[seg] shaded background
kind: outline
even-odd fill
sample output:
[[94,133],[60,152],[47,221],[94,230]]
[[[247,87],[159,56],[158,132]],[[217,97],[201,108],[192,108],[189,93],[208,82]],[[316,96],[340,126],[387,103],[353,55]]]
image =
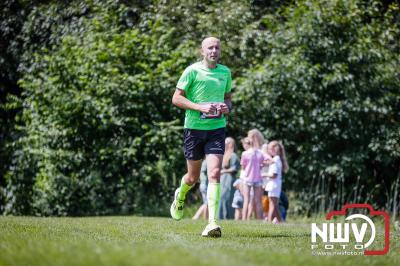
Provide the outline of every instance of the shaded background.
[[213,35],[222,39],[222,62],[232,69],[234,110],[228,121],[228,134],[238,141],[251,128],[259,128],[269,140],[278,139],[283,141],[291,168],[284,181],[284,189],[292,192],[292,213],[304,215],[340,208],[345,203],[367,203],[390,212],[395,218],[400,200],[400,35],[399,5],[394,1],[329,0],[319,1],[184,1],[84,1],[1,1],[0,70],[0,213],[47,216],[129,214],[166,215],[171,196],[185,170],[185,163],[181,149],[184,112],[171,105],[170,100],[179,77],[186,66],[199,60],[198,47],[203,38]]

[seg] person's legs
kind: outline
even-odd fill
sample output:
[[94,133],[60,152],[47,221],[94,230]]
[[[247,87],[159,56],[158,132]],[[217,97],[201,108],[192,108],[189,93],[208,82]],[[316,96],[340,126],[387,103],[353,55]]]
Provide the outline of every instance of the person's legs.
[[272,219],[276,217],[276,210],[278,207],[278,198],[276,197],[269,197],[269,206],[268,221],[271,222],[274,220]]
[[277,217],[278,222],[282,222],[282,219],[279,206],[279,198],[275,198],[277,199],[276,203],[275,214],[276,219]]
[[248,208],[247,220],[251,220],[255,212],[255,205],[254,190],[254,186],[251,186],[250,189],[250,200]]
[[[205,132],[197,130],[185,129],[184,132],[184,154],[186,159],[187,165],[187,173],[183,176],[181,184],[185,184],[191,187],[198,181],[200,174],[202,161],[205,155],[204,151],[205,139]],[[182,192],[182,195],[180,192],[180,197],[184,197],[185,192]]]
[[220,172],[222,160],[222,155],[210,154],[206,155],[207,162],[208,182],[207,195],[208,207],[209,215],[208,224],[202,233],[202,236],[211,237],[221,237],[221,228],[217,224],[218,213],[218,209],[220,197],[220,185],[219,181],[220,177]]
[[274,209],[272,215],[272,220],[269,221],[273,222],[274,220],[275,217],[279,223],[280,222],[283,221],[282,220],[279,209],[279,200],[281,193],[281,184],[280,182],[276,182],[276,187],[270,191],[268,193],[270,200],[272,197],[273,201]]
[[174,200],[170,208],[170,213],[173,219],[178,220],[182,219],[183,215],[183,211],[184,201],[187,193],[199,179],[201,168],[202,159],[204,158],[204,149],[206,133],[203,131],[188,129],[184,129],[184,153],[187,163],[187,173],[183,177],[180,184],[180,187],[175,191]]
[[220,181],[220,173],[222,164],[222,160],[225,149],[225,128],[221,128],[219,129],[207,131],[206,142],[204,146],[204,153],[206,154],[207,170],[208,181],[207,196],[209,216],[209,223],[203,231],[201,236],[214,237],[221,237],[221,228],[217,225],[218,211],[220,196],[221,192]]
[[227,219],[234,219],[234,209],[232,206],[232,204],[234,197],[235,192],[233,188],[234,179],[232,175],[230,174],[229,173],[227,180],[228,192],[227,211]]
[[234,219],[237,220],[241,220],[242,215],[243,202],[243,198],[239,191],[237,191],[234,196],[232,202],[231,206],[234,211]]
[[263,191],[261,186],[254,186],[254,197],[256,208],[255,206],[256,219],[262,219],[262,212],[263,214],[262,205],[262,201],[261,203]]
[[237,220],[241,220],[241,215],[242,209],[236,208],[235,208],[235,218],[233,219]]
[[207,206],[206,204],[202,204],[196,212],[192,219],[195,220],[199,219],[201,216],[204,220],[206,218]]
[[268,218],[268,222],[271,223],[273,218],[274,210],[274,205],[272,201],[272,197],[269,197],[269,203]]
[[233,187],[233,178],[231,174],[222,174],[220,178],[221,194],[219,206],[219,219],[233,219],[234,217],[234,210],[232,206],[234,192]]
[[206,204],[202,206],[204,206],[203,217],[202,215],[203,219],[208,219],[208,205]]
[[209,223],[216,223],[221,190],[220,183],[220,175],[222,159],[222,155],[211,154],[207,154],[206,156],[207,164],[208,182],[207,196],[209,212]]
[[187,193],[193,186],[198,180],[200,175],[202,160],[187,160],[187,168],[188,172],[184,175],[181,181],[180,192],[179,190],[178,199],[181,200],[185,200],[185,198]]
[[252,188],[245,183],[243,183],[243,201],[242,216],[242,220],[247,220],[248,214],[249,205],[251,204],[250,197],[250,189]]
[[226,183],[227,179],[227,175],[222,175],[220,178],[221,193],[220,198],[219,205],[218,210],[219,208],[219,213],[218,218],[221,219],[227,219],[228,217],[228,208],[227,208],[229,204],[229,195],[228,186]]
[[254,187],[253,185],[249,187],[250,194],[249,199],[248,209],[247,214],[247,220],[250,220],[252,217],[254,213],[256,208],[254,194]]
[[178,220],[182,219],[183,215],[183,211],[184,201],[186,197],[187,192],[192,188],[199,178],[201,167],[202,160],[187,160],[187,166],[188,172],[183,177],[181,181],[180,187],[175,191],[175,197],[170,209],[170,212],[173,219]]

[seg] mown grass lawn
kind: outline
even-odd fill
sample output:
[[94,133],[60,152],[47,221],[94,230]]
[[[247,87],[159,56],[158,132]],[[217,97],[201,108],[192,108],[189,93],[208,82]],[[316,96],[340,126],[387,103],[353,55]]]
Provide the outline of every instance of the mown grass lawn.
[[0,217],[0,265],[97,265],[172,265],[177,266],[186,265],[328,265],[400,265],[400,233],[391,231],[391,245],[390,252],[384,256],[313,256],[310,247],[310,223],[300,220],[280,225],[270,225],[255,221],[249,223],[230,221],[220,221],[223,228],[223,237],[219,239],[210,239],[201,237],[200,233],[205,225],[205,221],[194,221],[187,219],[177,222],[167,218],[159,218],[126,216],[122,217],[53,218],[15,217]]

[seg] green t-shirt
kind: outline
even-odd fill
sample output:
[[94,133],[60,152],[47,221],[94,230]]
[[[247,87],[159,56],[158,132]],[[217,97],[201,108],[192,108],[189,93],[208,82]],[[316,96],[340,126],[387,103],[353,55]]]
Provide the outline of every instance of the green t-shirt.
[[[202,62],[197,62],[186,68],[179,80],[176,87],[185,91],[185,97],[189,100],[195,103],[223,103],[225,94],[231,92],[231,85],[232,81],[230,69],[224,65],[218,64],[216,68],[210,69],[203,65]],[[199,111],[190,110],[186,110],[184,127],[191,129],[210,130],[226,127],[226,120],[223,114],[218,113],[210,115],[201,114]]]

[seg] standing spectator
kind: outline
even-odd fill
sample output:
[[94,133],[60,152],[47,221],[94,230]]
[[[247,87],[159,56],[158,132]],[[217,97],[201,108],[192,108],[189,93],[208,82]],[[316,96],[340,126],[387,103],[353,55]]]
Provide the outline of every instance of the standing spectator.
[[250,220],[251,214],[249,210],[251,207],[250,194],[252,188],[254,191],[254,197],[256,208],[256,218],[261,220],[262,216],[262,206],[261,202],[262,192],[262,187],[261,168],[264,161],[264,157],[261,151],[254,146],[253,141],[249,138],[250,149],[242,153],[241,163],[243,174],[240,175],[243,180],[243,195],[244,199],[242,219],[245,220]]
[[242,218],[243,199],[242,188],[242,181],[239,177],[233,184],[233,186],[235,189],[234,198],[233,196],[232,206],[235,210],[234,220],[241,220]]
[[238,157],[235,151],[235,142],[233,138],[229,137],[225,139],[225,151],[223,159],[220,182],[221,186],[221,196],[219,206],[219,219],[234,219],[234,210],[232,207],[233,196],[234,196],[233,184],[236,178],[236,174],[240,168],[240,162]]
[[[263,134],[257,129],[253,129],[249,131],[248,132],[248,139],[249,137],[253,144],[253,148],[260,150],[261,150],[263,145],[264,145],[265,141]],[[260,196],[259,195],[255,196],[254,189],[252,186],[251,190],[250,199],[252,204],[249,206],[250,216],[250,218],[256,209],[257,209],[256,202],[260,201],[262,204],[262,200],[263,194],[261,194],[259,200],[258,197]],[[255,213],[256,215],[255,215],[257,219],[262,219],[263,213],[263,208],[260,209],[262,213],[261,217],[257,216],[257,212]]]
[[269,203],[268,222],[280,223],[282,220],[279,210],[279,199],[281,195],[282,185],[282,172],[286,173],[289,168],[286,157],[284,147],[282,143],[277,141],[271,141],[268,145],[268,152],[272,159],[272,164],[269,165],[265,190],[268,191]]
[[[250,203],[248,205],[248,210],[246,210],[250,213],[250,217],[252,217],[254,213],[255,208],[254,192],[252,188],[250,191],[250,200],[249,198]],[[241,140],[243,151],[246,151],[251,148],[251,144],[250,146],[251,141],[250,138],[246,137]],[[243,181],[246,177],[245,172],[246,171],[242,170],[240,172],[240,178],[242,182],[240,184],[240,192],[243,199]],[[241,217],[243,216],[241,215],[240,215]]]

